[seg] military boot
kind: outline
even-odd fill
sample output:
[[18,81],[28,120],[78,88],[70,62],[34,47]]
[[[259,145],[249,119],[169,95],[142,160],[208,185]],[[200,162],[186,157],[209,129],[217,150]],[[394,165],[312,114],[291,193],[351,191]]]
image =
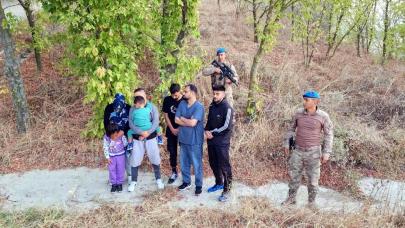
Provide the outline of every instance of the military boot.
[[288,196],[286,200],[281,204],[284,205],[295,205],[296,203],[296,198],[297,190],[293,189],[289,189]]

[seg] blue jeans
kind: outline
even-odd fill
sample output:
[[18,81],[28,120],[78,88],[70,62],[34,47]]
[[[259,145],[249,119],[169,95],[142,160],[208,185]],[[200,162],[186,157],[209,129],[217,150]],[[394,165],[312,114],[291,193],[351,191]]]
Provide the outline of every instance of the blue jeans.
[[184,184],[185,183],[191,183],[191,176],[190,178],[191,173],[190,168],[191,170],[191,165],[193,165],[195,177],[195,183],[196,187],[202,187],[203,181],[203,171],[202,162],[203,146],[201,145],[194,145],[180,144],[180,159],[181,171]]

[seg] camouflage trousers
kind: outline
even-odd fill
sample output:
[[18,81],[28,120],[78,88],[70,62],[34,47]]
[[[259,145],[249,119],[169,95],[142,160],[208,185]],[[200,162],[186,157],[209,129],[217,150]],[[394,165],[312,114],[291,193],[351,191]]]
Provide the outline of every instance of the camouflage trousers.
[[294,198],[300,185],[301,180],[303,171],[306,177],[308,190],[308,196],[309,202],[314,202],[315,198],[318,191],[318,183],[320,176],[320,165],[321,147],[314,147],[306,150],[302,150],[298,148],[294,149],[290,156],[289,163],[289,177],[290,175],[289,190],[290,196],[288,197]]

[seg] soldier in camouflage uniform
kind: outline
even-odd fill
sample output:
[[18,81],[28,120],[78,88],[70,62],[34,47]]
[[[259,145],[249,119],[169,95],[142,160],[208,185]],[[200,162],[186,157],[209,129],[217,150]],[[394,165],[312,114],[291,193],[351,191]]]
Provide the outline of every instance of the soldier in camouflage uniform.
[[[212,65],[211,65],[202,70],[202,74],[205,76],[211,76],[211,83],[212,87],[217,87],[224,86],[226,90],[225,92],[226,96],[226,98],[231,107],[233,107],[232,83],[228,78],[222,77],[221,76],[221,72],[220,68],[218,68]],[[238,76],[234,66],[227,61],[226,58],[226,49],[224,48],[218,48],[217,51],[217,61],[221,64],[227,65],[231,70],[235,78],[237,82],[238,80]]]
[[[308,91],[303,95],[304,103],[304,108],[298,109],[293,118],[285,138],[284,143],[285,153],[289,154],[289,142],[291,137],[295,136],[295,148],[292,150],[289,161],[289,173],[290,179],[288,197],[283,204],[296,204],[295,198],[300,184],[303,170],[306,176],[308,191],[308,197],[309,207],[313,207],[318,190],[318,183],[320,176],[320,164],[328,161],[332,151],[333,137],[333,126],[328,114],[317,107],[320,101],[319,93],[315,91]],[[323,135],[323,144],[321,147],[322,133]]]

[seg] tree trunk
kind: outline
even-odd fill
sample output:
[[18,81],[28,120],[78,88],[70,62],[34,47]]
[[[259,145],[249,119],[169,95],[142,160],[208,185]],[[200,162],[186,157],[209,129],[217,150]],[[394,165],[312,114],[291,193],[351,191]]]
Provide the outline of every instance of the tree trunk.
[[39,47],[37,46],[38,42],[38,35],[40,34],[36,34],[36,29],[35,22],[32,10],[28,10],[27,12],[26,10],[28,22],[31,29],[32,40],[34,48],[34,53],[36,62],[37,70],[40,72],[42,72],[42,68],[41,53]]
[[381,63],[384,64],[386,60],[387,56],[387,42],[388,38],[389,22],[389,8],[390,0],[386,0],[386,4],[384,14],[384,27],[383,44],[382,55],[382,59]]
[[257,17],[257,14],[258,6],[256,2],[256,0],[252,0],[252,9],[253,19],[254,25],[253,23],[254,31],[254,42],[257,43],[258,43],[258,30],[257,32],[259,21]]
[[368,54],[370,50],[371,45],[374,38],[375,29],[375,25],[374,25],[376,17],[376,14],[377,0],[375,0],[374,3],[372,19],[371,23],[371,29],[367,29],[366,31],[367,33],[366,38],[367,36],[367,42],[366,53]]
[[255,88],[257,85],[257,72],[258,66],[263,54],[264,49],[263,42],[260,42],[260,44],[255,56],[254,57],[252,65],[250,72],[249,93],[248,91],[248,103],[246,108],[246,112],[249,116],[249,109],[254,108],[255,108],[255,100],[254,96],[256,91]]
[[33,10],[31,8],[31,2],[32,1],[28,0],[24,2],[23,0],[18,0],[20,4],[23,8],[26,14],[29,26],[31,31],[32,39],[32,46],[33,46],[36,63],[37,69],[38,72],[42,72],[41,52],[37,45],[38,43],[38,34],[36,34],[36,26],[35,19],[33,14]]
[[291,6],[292,19],[291,17],[291,41],[294,42],[295,36],[294,38],[294,33],[295,17],[295,6],[293,3]]
[[236,12],[235,10],[236,19],[240,19],[239,18],[241,11],[241,1],[243,0],[236,0]]
[[[332,38],[328,37],[328,48],[326,54],[326,58],[328,59],[332,58],[330,56],[330,50],[331,52],[334,46],[335,46],[337,37],[340,31],[342,20],[344,16],[344,11],[342,11],[338,18],[335,30],[333,34]],[[332,23],[331,21],[330,23]]]
[[356,47],[357,53],[357,57],[361,57],[360,48],[361,31],[360,29],[357,31],[356,42]]
[[[17,124],[17,129],[18,133],[24,133],[28,130],[29,124],[29,112],[23,83],[20,72],[20,68],[19,63],[15,56],[15,49],[11,34],[8,26],[0,26],[0,40],[4,48],[5,60],[4,73],[9,85],[9,88],[12,94],[13,106],[16,112],[17,116],[16,120]],[[0,25],[4,25],[5,20],[5,16],[2,4],[0,3]]]
[[[188,34],[187,27],[188,20],[187,15],[189,10],[187,0],[182,0],[183,4],[181,9],[182,11],[181,20],[180,22],[182,26],[178,34],[177,35],[175,42],[177,46],[174,50],[166,50],[166,55],[171,55],[175,58],[175,62],[162,66],[162,71],[161,76],[166,77],[166,76],[174,74],[176,71],[179,58],[180,49],[184,46],[184,41]],[[167,40],[166,39],[166,34],[165,36],[164,32],[168,31],[167,29],[169,26],[166,21],[163,20],[161,25],[162,29],[161,34],[161,44],[163,45],[167,42],[171,42]],[[163,8],[162,12],[164,17],[170,14],[168,6],[170,0],[163,0]]]

